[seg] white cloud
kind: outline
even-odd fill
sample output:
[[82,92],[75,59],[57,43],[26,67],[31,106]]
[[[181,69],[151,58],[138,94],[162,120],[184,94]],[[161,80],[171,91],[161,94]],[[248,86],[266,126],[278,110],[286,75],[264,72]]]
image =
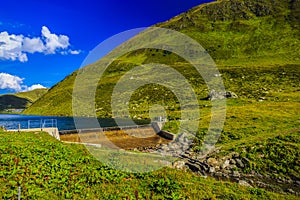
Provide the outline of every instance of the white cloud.
[[22,88],[23,80],[25,79],[19,78],[21,77],[11,75],[6,73],[0,73],[0,89],[7,89],[17,91],[21,91],[23,87]]
[[39,38],[26,38],[28,37],[24,38],[23,43],[22,50],[25,52],[32,53],[39,52],[41,53],[45,51],[45,47],[41,39]]
[[45,26],[43,26],[41,32],[42,36],[33,38],[25,37],[22,35],[9,34],[8,32],[0,32],[0,59],[5,60],[9,60],[13,61],[18,60],[21,62],[25,62],[28,61],[27,53],[34,53],[53,54],[57,53],[66,54],[79,54],[81,50],[73,50],[69,49],[70,44],[68,36],[64,35],[58,35],[51,33],[49,29]]
[[24,78],[19,78],[21,77],[16,76],[6,73],[0,73],[0,89],[11,90],[12,90],[16,92],[26,91],[30,91],[36,89],[45,88],[43,85],[39,84],[35,84],[29,87],[23,84],[23,82]]
[[47,53],[54,54],[56,50],[62,48],[60,49],[65,49],[69,47],[70,43],[69,42],[69,37],[64,35],[60,35],[52,34],[49,29],[45,26],[43,26],[42,29],[42,35],[45,39],[46,44],[45,45]]
[[22,51],[22,42],[24,38],[23,35],[13,35],[15,34],[9,35],[8,32],[1,32],[0,35],[0,58],[6,60],[11,60],[13,61],[18,60],[22,62],[26,62],[28,59],[27,60],[27,55],[23,52]]
[[82,52],[79,50],[69,50],[69,53],[75,55],[80,54]]
[[26,91],[31,91],[36,89],[40,89],[47,88],[40,84],[35,84],[29,87],[27,87]]

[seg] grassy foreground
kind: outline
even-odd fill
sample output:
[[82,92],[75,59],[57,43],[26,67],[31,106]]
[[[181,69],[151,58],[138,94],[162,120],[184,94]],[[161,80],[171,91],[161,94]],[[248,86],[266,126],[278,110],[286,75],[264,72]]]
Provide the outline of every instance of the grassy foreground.
[[144,174],[133,174],[117,171],[102,164],[91,156],[84,147],[80,145],[64,144],[56,140],[45,133],[7,133],[0,131],[0,199],[16,199],[18,192],[18,186],[21,186],[21,191],[22,199],[63,199],[67,198],[80,199],[135,199],[138,197],[140,199],[214,199],[218,198],[229,199],[298,199],[295,197],[268,192],[262,189],[241,187],[237,184],[228,182],[216,181],[210,178],[202,178],[191,173],[180,171],[170,168],[165,168],[155,172]]

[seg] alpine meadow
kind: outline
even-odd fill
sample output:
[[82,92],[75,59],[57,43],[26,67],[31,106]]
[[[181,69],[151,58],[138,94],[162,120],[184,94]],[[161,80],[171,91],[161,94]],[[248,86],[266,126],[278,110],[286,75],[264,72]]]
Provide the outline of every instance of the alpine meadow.
[[[169,20],[152,26],[177,31],[186,35],[198,42],[213,59],[220,73],[215,75],[222,78],[226,91],[226,117],[223,129],[214,150],[201,157],[199,155],[205,136],[208,132],[214,94],[210,91],[203,78],[184,58],[170,51],[146,48],[129,52],[113,61],[105,71],[98,83],[95,96],[95,107],[97,118],[112,118],[112,94],[115,86],[127,72],[138,66],[153,63],[164,64],[171,67],[183,75],[195,92],[200,111],[199,127],[195,137],[188,149],[173,162],[171,166],[147,173],[134,173],[119,171],[112,166],[120,161],[113,157],[109,158],[110,166],[100,162],[81,144],[72,144],[57,140],[43,132],[28,132],[24,133],[0,131],[0,199],[16,199],[18,195],[18,187],[22,187],[22,199],[299,199],[300,195],[300,48],[300,0],[218,0],[213,2],[199,5]],[[166,122],[163,127],[164,132],[180,135],[181,108],[179,100],[171,90],[159,84],[149,84],[137,89],[131,97],[128,106],[131,118],[139,124],[149,124],[151,120],[149,108],[154,105],[162,105],[166,111]],[[20,98],[21,107],[25,109],[21,114],[30,115],[57,116],[73,116],[72,103],[74,84],[78,73],[78,69],[49,89],[44,89],[14,94],[14,98]],[[143,147],[129,148],[125,150],[136,152],[150,152],[159,146]],[[98,66],[98,61],[85,67],[87,69]],[[121,134],[114,130],[105,134]]]

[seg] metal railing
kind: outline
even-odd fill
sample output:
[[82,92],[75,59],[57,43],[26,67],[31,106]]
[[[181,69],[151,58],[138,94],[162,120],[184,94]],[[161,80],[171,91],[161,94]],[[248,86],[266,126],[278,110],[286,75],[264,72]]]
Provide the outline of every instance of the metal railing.
[[42,119],[40,120],[28,120],[28,127],[27,127],[28,129],[37,128],[42,128],[40,129],[47,128],[57,128],[57,119]]

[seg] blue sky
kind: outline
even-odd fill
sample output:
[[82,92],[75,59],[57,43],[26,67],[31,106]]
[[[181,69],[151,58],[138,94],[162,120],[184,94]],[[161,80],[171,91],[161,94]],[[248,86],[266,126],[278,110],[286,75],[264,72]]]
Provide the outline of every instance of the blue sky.
[[166,20],[208,0],[153,0],[149,1],[145,0],[123,0],[95,1],[91,0],[79,1],[44,0],[38,1],[29,0],[25,1],[1,1],[0,12],[0,93],[9,93],[28,90],[44,86],[49,88],[80,67],[82,62],[89,52],[101,42],[110,37],[116,34],[130,29],[149,26]]

